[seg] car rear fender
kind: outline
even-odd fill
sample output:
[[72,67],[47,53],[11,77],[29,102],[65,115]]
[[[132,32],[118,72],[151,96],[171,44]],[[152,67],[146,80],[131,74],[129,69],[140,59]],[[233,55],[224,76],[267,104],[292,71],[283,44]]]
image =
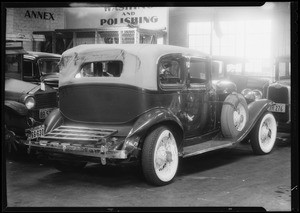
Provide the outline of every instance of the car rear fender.
[[52,111],[47,117],[44,122],[45,128],[45,133],[49,132],[56,128],[62,124],[64,120],[64,118],[59,109],[60,108],[56,108],[52,110]]
[[19,102],[8,100],[5,101],[5,106],[6,108],[11,110],[19,115],[24,116],[26,116],[28,114],[28,110],[24,104]]
[[180,131],[179,132],[183,133],[183,126],[181,122],[176,116],[176,115],[169,110],[164,108],[154,108],[156,109],[152,109],[140,116],[134,124],[131,130],[127,136],[125,140],[125,142],[123,146],[123,149],[125,149],[129,152],[137,148],[140,143],[141,139],[148,133],[151,128],[159,124],[168,124],[173,127],[171,128],[175,128]]

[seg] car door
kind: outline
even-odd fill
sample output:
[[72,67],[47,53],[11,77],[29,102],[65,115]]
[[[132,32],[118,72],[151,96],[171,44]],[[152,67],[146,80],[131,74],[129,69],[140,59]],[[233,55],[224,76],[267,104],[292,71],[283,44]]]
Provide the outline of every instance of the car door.
[[211,84],[211,74],[210,76],[211,64],[209,59],[192,57],[189,60],[187,69],[188,73],[187,85],[185,93],[186,101],[186,105],[185,109],[187,126],[186,138],[193,137],[203,135],[212,131],[216,128],[216,101],[216,94]]

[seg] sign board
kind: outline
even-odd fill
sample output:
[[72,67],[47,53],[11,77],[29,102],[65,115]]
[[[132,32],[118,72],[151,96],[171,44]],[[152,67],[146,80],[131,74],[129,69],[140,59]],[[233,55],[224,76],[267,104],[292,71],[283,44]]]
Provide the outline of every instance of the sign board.
[[168,19],[168,7],[92,7],[83,7],[81,8],[67,8],[65,11],[66,22],[65,23],[65,29],[99,28],[116,27],[122,27],[130,25],[139,26],[140,28],[153,29],[167,29]]
[[11,42],[6,42],[6,48],[23,48],[23,43],[20,41],[15,41]]

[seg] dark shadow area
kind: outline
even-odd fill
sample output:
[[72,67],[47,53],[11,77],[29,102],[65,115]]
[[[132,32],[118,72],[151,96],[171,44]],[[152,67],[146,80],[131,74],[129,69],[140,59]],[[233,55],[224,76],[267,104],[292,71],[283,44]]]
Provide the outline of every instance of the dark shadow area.
[[194,173],[202,172],[204,171],[213,169],[236,162],[243,159],[244,158],[251,157],[253,154],[251,149],[244,149],[246,150],[231,148],[225,148],[227,149],[223,149],[210,152],[188,158],[184,158],[180,163],[179,168],[177,175],[180,176],[188,175]]
[[[76,185],[95,186],[95,185],[113,188],[123,187],[138,186],[147,188],[152,186],[147,184],[145,180],[139,163],[135,162],[136,163],[113,165],[103,165],[95,163],[88,163],[86,167],[78,171],[66,173],[56,170],[53,166],[51,161],[39,157],[34,153],[18,155],[7,157],[7,161],[15,162],[21,165],[22,164],[27,167],[30,166],[30,170],[34,168],[36,172],[46,171],[43,169],[51,169],[50,173],[35,178],[40,182],[54,186],[72,186]],[[232,147],[218,150],[187,158],[182,158],[179,163],[177,177],[182,177],[196,173],[199,173],[211,170],[243,160],[246,158],[250,158],[255,157],[249,143],[242,143]],[[278,142],[274,149],[275,150],[281,148]]]

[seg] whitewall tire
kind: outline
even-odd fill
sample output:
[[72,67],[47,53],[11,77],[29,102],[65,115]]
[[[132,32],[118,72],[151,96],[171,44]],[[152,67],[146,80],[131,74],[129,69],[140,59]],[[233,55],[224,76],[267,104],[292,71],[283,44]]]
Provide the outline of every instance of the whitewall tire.
[[151,184],[159,186],[169,184],[173,180],[176,175],[178,167],[179,161],[177,143],[175,134],[169,128],[164,126],[160,126],[152,131],[145,139],[142,152],[142,169],[145,177],[147,181]]
[[277,125],[276,120],[273,114],[269,112],[266,112],[258,121],[255,126],[251,133],[251,145],[254,153],[257,154],[267,154],[271,152],[275,144],[277,133]]

